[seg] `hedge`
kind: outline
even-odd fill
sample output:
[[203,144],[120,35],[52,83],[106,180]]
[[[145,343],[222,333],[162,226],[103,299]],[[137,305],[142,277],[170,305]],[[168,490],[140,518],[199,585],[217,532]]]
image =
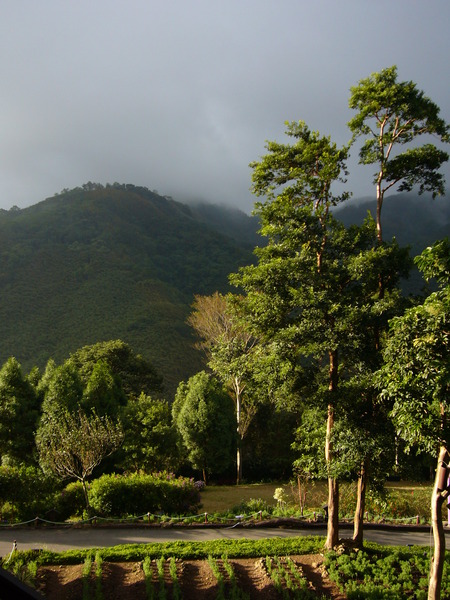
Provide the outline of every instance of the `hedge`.
[[150,475],[135,473],[127,475],[104,475],[91,483],[89,493],[91,507],[98,516],[112,517],[137,516],[145,514],[186,515],[197,512],[200,504],[200,495],[194,484],[193,480],[183,477],[175,477],[172,473],[164,472]]

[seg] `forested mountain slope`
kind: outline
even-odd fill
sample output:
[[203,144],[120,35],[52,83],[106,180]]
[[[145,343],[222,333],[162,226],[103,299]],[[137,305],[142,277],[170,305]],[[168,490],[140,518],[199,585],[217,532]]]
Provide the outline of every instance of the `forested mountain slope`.
[[[42,367],[51,356],[58,362],[83,345],[110,339],[122,339],[155,364],[164,377],[169,389],[201,367],[200,356],[193,348],[192,332],[185,322],[194,294],[209,294],[216,290],[227,290],[227,274],[252,260],[253,242],[242,238],[240,243],[209,225],[207,216],[200,217],[201,207],[195,210],[143,188],[115,185],[106,187],[90,184],[46,200],[24,210],[1,211],[0,216],[0,278],[2,293],[0,297],[0,362],[13,354],[26,370],[36,364]],[[242,224],[247,223],[250,235],[255,229],[252,218],[238,212]],[[228,217],[237,218],[233,210],[223,214],[224,229],[228,228]]]
[[[416,256],[421,253],[424,248],[432,244],[437,240],[450,236],[450,199],[448,195],[432,199],[431,194],[418,195],[411,193],[403,193],[386,197],[382,209],[383,239],[388,241],[395,237],[401,246],[410,246],[410,253],[412,257]],[[373,199],[363,199],[356,202],[349,201],[336,211],[336,216],[347,225],[361,223],[370,211],[375,219],[376,203]],[[402,288],[405,294],[419,293],[423,286],[423,279],[418,270],[414,266],[408,279],[402,283]]]
[[[388,240],[395,236],[400,245],[411,245],[411,255],[415,256],[436,240],[450,235],[450,199],[448,195],[432,199],[431,194],[418,195],[411,193],[402,193],[386,197],[382,209],[383,239]],[[346,224],[352,224],[361,223],[369,211],[375,218],[376,204],[373,199],[362,199],[355,202],[349,201],[336,211],[336,216]]]
[[[202,357],[193,347],[193,333],[185,322],[195,294],[207,294],[228,289],[228,274],[253,260],[252,249],[264,242],[256,233],[258,227],[256,219],[234,209],[205,204],[185,205],[141,187],[115,184],[106,187],[88,183],[81,188],[65,192],[23,210],[0,211],[0,363],[14,355],[26,371],[36,364],[42,368],[50,357],[60,362],[82,346],[104,340],[121,339],[153,363],[163,376],[170,400],[177,383],[202,368]],[[385,240],[395,234],[400,243],[413,245],[413,255],[435,240],[448,234],[450,219],[449,201],[403,194],[387,199],[383,209]],[[351,201],[335,214],[346,222],[362,222],[370,205]]]

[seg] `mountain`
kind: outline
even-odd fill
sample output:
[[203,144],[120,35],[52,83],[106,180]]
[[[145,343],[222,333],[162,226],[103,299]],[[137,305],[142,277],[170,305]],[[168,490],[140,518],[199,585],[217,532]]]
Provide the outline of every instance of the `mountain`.
[[[202,368],[201,355],[192,348],[194,340],[191,329],[185,323],[195,294],[212,294],[215,290],[228,291],[227,274],[252,261],[253,238],[256,227],[253,219],[242,213],[228,209],[221,212],[223,227],[217,212],[202,207],[192,208],[138,187],[127,185],[104,186],[89,184],[66,192],[25,209],[0,212],[0,333],[1,339],[0,362],[14,354],[25,370],[35,365],[42,367],[51,356],[59,363],[81,346],[109,339],[122,339],[152,362],[163,376],[168,389],[173,391],[178,382]],[[223,232],[232,230],[235,219],[240,222],[239,239]]]
[[[437,240],[450,236],[450,201],[447,195],[433,199],[431,194],[418,195],[411,192],[391,195],[385,198],[382,209],[382,218],[383,240],[388,241],[395,237],[400,246],[409,246],[411,257],[417,256],[423,249],[432,244]],[[336,216],[347,225],[361,223],[369,212],[375,219],[376,209],[376,201],[372,199],[361,199],[354,202],[350,201],[336,210]],[[423,278],[415,266],[411,271],[408,280],[402,282],[402,289],[405,294],[418,294],[424,286]]]
[[[387,241],[395,237],[400,245],[410,245],[412,257],[419,254],[423,249],[437,240],[450,235],[450,202],[448,196],[443,196],[433,199],[431,194],[418,195],[413,193],[401,193],[386,197],[382,209],[383,239]],[[361,223],[369,211],[375,219],[376,209],[376,200],[364,198],[354,202],[352,201],[345,203],[335,211],[336,216],[347,225]]]
[[[195,294],[208,294],[228,291],[228,274],[253,261],[252,248],[265,242],[257,235],[258,220],[235,209],[205,204],[185,205],[141,187],[117,184],[105,186],[89,183],[79,188],[65,191],[26,209],[0,210],[0,365],[13,354],[27,371],[36,365],[42,368],[50,357],[59,363],[82,346],[105,340],[121,339],[155,365],[164,378],[169,400],[178,383],[203,368],[202,355],[193,348],[194,336],[186,321]],[[449,202],[444,199],[433,200],[408,194],[386,198],[383,214],[385,240],[394,233],[401,244],[412,244],[414,254],[448,233],[450,220]],[[360,223],[375,204],[352,201],[335,213],[346,223]],[[417,288],[422,284],[418,277],[413,284]]]

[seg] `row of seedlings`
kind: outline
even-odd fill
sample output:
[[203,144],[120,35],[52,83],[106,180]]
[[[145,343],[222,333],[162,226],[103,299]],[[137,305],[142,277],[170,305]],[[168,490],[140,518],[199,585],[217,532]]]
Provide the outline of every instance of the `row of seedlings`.
[[[178,575],[177,561],[174,557],[170,557],[166,562],[164,555],[152,562],[149,557],[145,558],[142,564],[146,588],[147,600],[167,600],[169,596],[174,600],[182,600],[181,592]],[[166,564],[170,575],[171,587],[171,596],[166,585]]]
[[86,557],[83,565],[82,574],[83,589],[82,596],[83,600],[92,600],[92,596],[96,600],[103,600],[102,581],[103,559],[99,551],[97,551],[95,557],[95,589],[93,594],[92,592],[91,579],[91,575],[93,563],[92,554],[89,553]]
[[293,561],[291,557],[269,557],[268,555],[263,563],[267,574],[270,578],[276,590],[284,600],[308,600],[316,599],[317,596],[310,587],[307,579],[303,574],[302,569]]
[[236,578],[233,566],[226,555],[223,555],[220,560],[218,560],[210,555],[208,558],[209,565],[217,581],[218,589],[217,600],[248,600],[248,596],[244,591],[240,589],[238,582]]

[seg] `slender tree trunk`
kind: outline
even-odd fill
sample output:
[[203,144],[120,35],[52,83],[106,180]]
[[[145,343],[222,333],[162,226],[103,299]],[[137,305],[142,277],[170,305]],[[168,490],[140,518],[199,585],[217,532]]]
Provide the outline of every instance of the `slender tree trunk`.
[[237,485],[240,485],[242,481],[242,455],[241,457],[242,449],[242,443],[240,427],[241,423],[241,396],[240,392],[239,387],[236,382],[235,388],[236,394],[236,408],[237,430],[237,448],[236,453],[237,475]]
[[81,480],[83,492],[86,505],[86,510],[89,517],[90,517],[90,506],[87,488],[87,484],[85,478],[81,479]]
[[376,215],[376,219],[377,239],[379,244],[381,244],[383,240],[382,239],[382,234],[381,215],[383,200],[383,196],[381,188],[381,181],[377,181],[377,202]]
[[363,542],[363,536],[364,534],[363,529],[365,506],[366,494],[368,479],[368,469],[367,458],[361,465],[361,471],[358,479],[357,496],[357,501],[354,518],[354,528],[353,539],[357,546],[362,546]]
[[444,500],[444,496],[440,493],[447,488],[447,470],[445,466],[448,460],[448,455],[447,448],[442,446],[440,449],[431,503],[431,515],[434,543],[434,554],[431,563],[429,579],[428,600],[440,600],[441,594],[441,586],[445,554],[445,538],[444,529],[442,521],[442,507]]
[[328,511],[327,534],[325,545],[326,550],[330,550],[337,546],[339,542],[339,483],[337,479],[333,478],[328,478]]
[[[327,536],[325,548],[330,550],[338,544],[339,540],[339,486],[338,482],[335,478],[328,476],[328,511]],[[329,466],[333,456],[331,437],[334,427],[335,411],[334,402],[329,402],[328,409],[327,428],[325,450],[325,458],[328,466]],[[329,353],[329,391],[332,397],[337,390],[338,380],[338,353],[336,350]]]

